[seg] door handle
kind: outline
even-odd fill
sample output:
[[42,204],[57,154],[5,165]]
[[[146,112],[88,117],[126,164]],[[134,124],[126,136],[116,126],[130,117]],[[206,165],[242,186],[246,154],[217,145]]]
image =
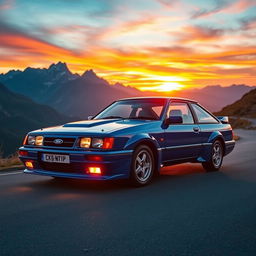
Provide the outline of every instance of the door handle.
[[193,131],[196,133],[199,133],[200,130],[199,127],[193,127]]

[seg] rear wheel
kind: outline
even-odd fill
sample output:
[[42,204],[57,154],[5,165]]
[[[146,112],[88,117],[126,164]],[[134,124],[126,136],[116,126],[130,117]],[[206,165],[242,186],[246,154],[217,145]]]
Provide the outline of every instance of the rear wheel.
[[224,151],[223,146],[221,142],[222,141],[217,140],[213,143],[211,153],[211,160],[208,162],[206,162],[202,163],[202,164],[204,168],[207,172],[211,172],[218,171],[220,168],[222,164],[223,159],[223,155]]
[[140,186],[147,185],[152,180],[154,172],[155,166],[155,162],[154,157],[152,151],[149,147],[145,145],[142,145],[135,149],[132,160],[131,171],[130,180],[132,184],[136,186]]

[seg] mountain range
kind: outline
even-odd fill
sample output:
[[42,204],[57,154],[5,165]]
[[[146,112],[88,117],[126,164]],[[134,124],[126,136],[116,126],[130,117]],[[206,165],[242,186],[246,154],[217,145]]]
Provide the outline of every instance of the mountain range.
[[71,116],[77,116],[84,119],[89,115],[94,115],[104,107],[108,105],[115,100],[126,97],[143,96],[161,96],[159,95],[191,98],[199,102],[211,111],[217,111],[241,98],[241,96],[253,88],[246,85],[234,85],[227,87],[223,87],[219,85],[209,86],[199,89],[192,88],[179,91],[173,91],[169,93],[149,92],[143,92],[134,88],[120,84],[121,83],[112,84],[100,77],[92,70],[85,71],[82,75],[74,74],[68,69],[66,63],[60,62],[49,66],[49,68],[27,68],[23,71],[17,70],[12,70],[4,74],[0,74],[0,81],[10,90],[16,93],[22,94],[32,99],[38,103],[47,105],[52,107],[59,112]]
[[26,68],[23,72],[12,70],[5,74],[0,75],[0,81],[11,91],[22,94],[41,104],[45,104],[51,106],[59,112],[71,116],[78,116],[84,119],[89,115],[95,114],[101,109],[117,99],[127,97],[143,95],[141,94],[143,93],[135,89],[125,87],[119,84],[115,85],[111,85],[105,80],[96,75],[93,70],[87,70],[80,76],[76,74],[72,74],[65,63],[59,62],[60,63],[50,65],[49,69],[31,68]]

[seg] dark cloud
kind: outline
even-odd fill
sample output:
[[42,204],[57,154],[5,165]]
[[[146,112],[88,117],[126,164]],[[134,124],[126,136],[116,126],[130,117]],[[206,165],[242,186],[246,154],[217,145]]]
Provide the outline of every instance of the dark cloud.
[[[61,49],[66,50],[68,49],[66,49],[51,43],[36,36],[26,31],[20,29],[16,27],[11,25],[4,21],[0,19],[0,37],[6,38],[4,37],[9,36],[13,38],[21,38],[33,41],[47,45]],[[6,41],[1,41],[1,45],[6,47],[20,49],[28,49],[30,46],[27,45],[17,44],[16,43],[11,41],[5,40]],[[40,49],[37,50],[40,51]]]
[[199,18],[210,15],[214,14],[231,5],[232,4],[232,0],[231,2],[226,0],[215,0],[215,6],[213,8],[209,9],[200,9],[195,11],[191,14],[191,18],[194,19]]
[[256,20],[256,15],[254,15],[254,16],[241,19],[240,18],[241,29],[244,30],[249,30],[253,28],[255,28]]

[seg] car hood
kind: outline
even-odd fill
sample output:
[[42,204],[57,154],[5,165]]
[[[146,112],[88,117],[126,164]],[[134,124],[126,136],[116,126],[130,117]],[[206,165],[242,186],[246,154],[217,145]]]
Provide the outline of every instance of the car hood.
[[50,133],[70,133],[75,134],[80,133],[97,134],[110,133],[115,131],[133,127],[138,126],[145,125],[145,123],[150,123],[153,121],[145,120],[130,120],[126,119],[122,120],[118,119],[101,119],[97,120],[89,120],[73,122],[65,124],[61,126],[47,128],[35,131],[35,132]]

